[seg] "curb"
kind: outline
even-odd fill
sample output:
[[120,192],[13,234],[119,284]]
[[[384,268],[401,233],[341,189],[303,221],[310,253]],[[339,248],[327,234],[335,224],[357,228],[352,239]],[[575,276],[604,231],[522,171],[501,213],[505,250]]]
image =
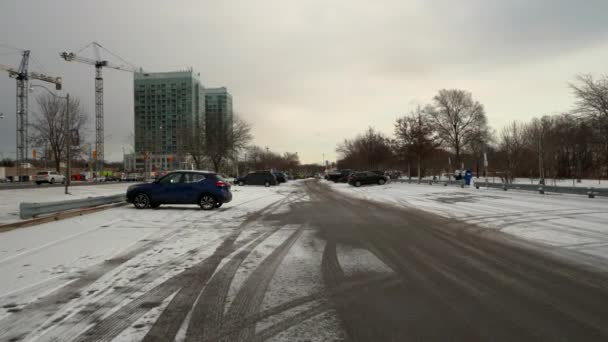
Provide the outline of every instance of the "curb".
[[123,202],[106,205],[99,206],[60,212],[41,217],[38,217],[24,220],[5,224],[0,224],[0,233],[6,232],[15,229],[28,227],[50,222],[57,221],[73,217],[80,216],[105,210],[113,208],[127,205],[127,201]]

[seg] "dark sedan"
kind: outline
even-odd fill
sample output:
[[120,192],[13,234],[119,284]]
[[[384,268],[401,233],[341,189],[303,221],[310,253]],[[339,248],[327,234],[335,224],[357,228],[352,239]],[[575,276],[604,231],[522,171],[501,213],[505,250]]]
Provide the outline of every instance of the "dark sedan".
[[276,179],[278,183],[283,183],[287,182],[287,177],[284,173],[280,172],[275,172],[274,174]]
[[336,183],[340,182],[344,183],[347,182],[348,177],[352,174],[353,171],[349,169],[343,169],[345,170],[340,170],[334,171],[329,173],[327,180],[332,181]]
[[278,185],[277,177],[273,173],[269,171],[254,171],[244,176],[238,177],[235,182],[240,186],[247,185],[263,185],[267,187],[274,185]]
[[197,204],[204,210],[210,210],[214,208],[218,208],[224,203],[229,203],[232,199],[232,194],[230,190],[230,184],[220,176],[212,172],[202,171],[176,171],[170,173],[159,179],[151,183],[138,184],[130,186],[127,190],[127,201],[134,204],[137,209],[156,208],[163,204]]
[[362,172],[356,172],[351,175],[348,180],[348,184],[358,187],[362,185],[373,184],[377,184],[381,185],[385,184],[389,179],[385,176],[373,171],[366,171]]

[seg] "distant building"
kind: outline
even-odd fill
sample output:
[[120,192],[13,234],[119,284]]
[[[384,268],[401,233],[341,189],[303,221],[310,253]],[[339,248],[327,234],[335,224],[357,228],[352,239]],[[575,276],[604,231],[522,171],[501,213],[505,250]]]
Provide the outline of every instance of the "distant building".
[[136,159],[145,158],[150,171],[157,169],[172,169],[182,167],[185,157],[179,150],[179,132],[185,129],[195,129],[199,123],[205,122],[205,90],[200,81],[199,75],[190,70],[184,71],[151,73],[137,72],[134,77],[134,111],[135,147]]
[[224,143],[226,140],[226,136],[232,129],[233,119],[232,96],[224,86],[219,88],[207,88],[205,91],[205,99],[206,117],[205,121],[206,127],[206,135],[208,140],[211,140],[215,143]]

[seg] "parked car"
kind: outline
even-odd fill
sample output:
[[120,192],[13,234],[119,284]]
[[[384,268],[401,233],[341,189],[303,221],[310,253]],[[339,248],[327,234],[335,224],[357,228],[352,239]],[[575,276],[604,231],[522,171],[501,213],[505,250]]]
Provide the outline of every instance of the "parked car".
[[283,183],[287,182],[287,177],[284,173],[280,172],[276,172],[274,173],[273,173],[276,178],[278,183]]
[[55,171],[41,171],[36,173],[35,182],[38,186],[39,185],[43,183],[47,183],[51,184],[58,183],[65,183],[65,176],[64,176],[60,174]]
[[105,181],[108,182],[116,182],[120,181],[120,178],[115,175],[108,175],[105,177]]
[[330,172],[328,175],[327,180],[332,181],[336,183],[341,182],[347,182],[348,177],[352,172],[353,174],[353,170],[347,169],[343,169],[345,170],[339,170]]
[[157,180],[151,183],[143,183],[130,186],[127,190],[127,201],[139,209],[152,208],[157,208],[163,204],[197,204],[204,210],[209,210],[221,207],[223,203],[229,203],[232,199],[232,194],[230,190],[230,184],[220,176],[213,172],[203,171],[189,171],[178,171],[172,172]]
[[366,171],[362,172],[357,172],[350,176],[348,180],[348,184],[358,187],[362,185],[371,184],[377,184],[381,185],[385,184],[389,179],[385,176],[372,171]]
[[121,177],[120,181],[126,182],[143,181],[144,179],[143,175],[135,173],[124,173]]
[[237,178],[235,183],[241,186],[246,185],[263,185],[267,187],[278,184],[277,178],[272,172],[268,171],[255,171],[243,176]]

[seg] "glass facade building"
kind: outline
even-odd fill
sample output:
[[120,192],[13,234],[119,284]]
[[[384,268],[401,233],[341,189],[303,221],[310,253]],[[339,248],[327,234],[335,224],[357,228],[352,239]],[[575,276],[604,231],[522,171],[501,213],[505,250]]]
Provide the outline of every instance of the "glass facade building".
[[165,160],[176,160],[179,156],[179,132],[185,129],[195,129],[199,123],[205,122],[205,90],[199,79],[199,75],[190,70],[185,71],[150,73],[141,72],[134,75],[134,114],[135,152],[140,155],[155,156]]
[[205,112],[206,135],[208,140],[211,140],[215,143],[223,143],[232,129],[233,118],[232,97],[225,86],[218,88],[207,88],[205,91]]

